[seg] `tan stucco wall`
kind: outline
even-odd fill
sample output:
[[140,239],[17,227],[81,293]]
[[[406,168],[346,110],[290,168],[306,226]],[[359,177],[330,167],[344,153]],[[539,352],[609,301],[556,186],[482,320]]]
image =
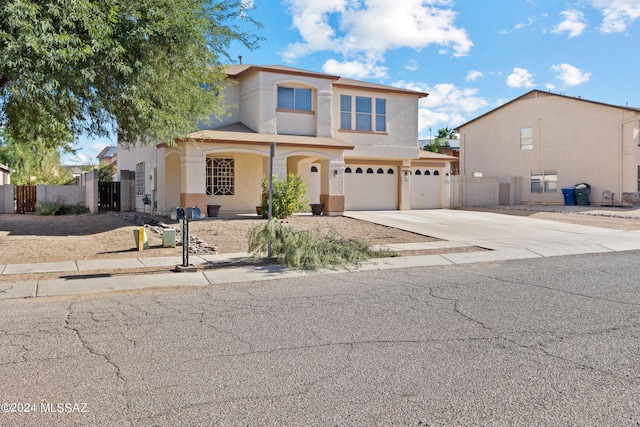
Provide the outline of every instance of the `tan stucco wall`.
[[[633,117],[633,113],[627,110],[570,98],[555,96],[542,93],[537,97],[519,100],[461,128],[461,174],[467,177],[479,172],[484,177],[494,177],[503,181],[511,177],[522,177],[520,191],[522,203],[564,203],[561,188],[585,182],[591,185],[590,202],[600,204],[604,189],[617,193],[637,190],[637,167],[640,156],[638,145],[638,120],[623,125],[622,147],[620,141],[620,124]],[[556,170],[558,174],[557,193],[530,193],[530,174],[532,170]],[[533,150],[520,150],[520,128],[533,128]]]

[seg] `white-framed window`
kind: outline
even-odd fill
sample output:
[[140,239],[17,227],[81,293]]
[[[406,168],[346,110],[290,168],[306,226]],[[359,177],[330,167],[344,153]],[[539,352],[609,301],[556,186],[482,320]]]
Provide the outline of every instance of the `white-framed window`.
[[206,158],[206,195],[235,195],[235,180],[234,161],[233,159],[217,158]]
[[145,166],[144,162],[140,162],[136,164],[135,179],[135,186],[136,196],[145,196]]
[[531,128],[521,128],[520,131],[520,149],[523,150],[532,150],[533,148],[533,129]]
[[368,132],[386,132],[386,99],[359,96],[341,95],[340,102],[340,130],[354,130]]
[[531,193],[557,193],[557,171],[553,170],[538,170],[536,171],[531,171],[530,186],[531,184]]
[[278,98],[277,103],[278,108],[294,110],[308,111],[312,111],[312,90],[307,88],[299,88],[279,86],[277,94]]
[[355,99],[356,118],[356,122],[355,129],[362,131],[371,131],[372,117],[372,98],[356,96]]
[[376,127],[375,132],[386,132],[386,100],[381,98],[376,98]]
[[341,126],[340,128],[344,130],[352,130],[351,124],[352,108],[352,97],[348,95],[341,95]]

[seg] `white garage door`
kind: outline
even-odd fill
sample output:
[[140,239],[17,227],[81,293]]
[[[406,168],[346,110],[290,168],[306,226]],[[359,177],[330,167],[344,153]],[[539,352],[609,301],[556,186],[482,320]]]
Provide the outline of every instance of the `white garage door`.
[[443,170],[440,168],[421,167],[423,168],[412,168],[411,195],[411,209],[428,209],[441,208]]
[[398,197],[397,168],[393,166],[375,165],[361,165],[351,166],[345,168],[344,180],[345,206],[345,210],[393,210],[398,209]]

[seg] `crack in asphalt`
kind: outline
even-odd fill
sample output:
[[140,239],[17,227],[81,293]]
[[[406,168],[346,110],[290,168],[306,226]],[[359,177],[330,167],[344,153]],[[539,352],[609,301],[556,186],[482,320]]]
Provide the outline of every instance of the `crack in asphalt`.
[[107,364],[115,369],[115,373],[119,386],[119,392],[124,402],[125,407],[122,414],[127,417],[128,425],[134,426],[133,422],[129,419],[130,407],[128,400],[125,395],[125,388],[126,380],[123,376],[120,367],[106,354],[101,353],[92,348],[83,337],[79,329],[71,325],[71,318],[73,311],[73,301],[70,301],[65,311],[64,324],[64,329],[71,331],[83,347],[87,350],[89,354],[96,356],[104,360]]

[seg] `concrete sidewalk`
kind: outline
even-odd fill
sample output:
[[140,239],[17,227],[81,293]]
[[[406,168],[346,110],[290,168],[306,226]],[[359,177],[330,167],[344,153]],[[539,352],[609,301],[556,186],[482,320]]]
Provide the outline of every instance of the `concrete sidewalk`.
[[[491,213],[453,210],[346,212],[346,216],[441,239],[441,242],[412,243],[380,246],[392,250],[417,250],[421,249],[477,247],[488,249],[484,251],[374,259],[356,268],[324,270],[320,273],[284,269],[275,265],[233,267],[233,264],[247,260],[247,253],[202,256],[190,255],[189,263],[201,268],[198,272],[139,274],[126,275],[94,274],[90,272],[154,267],[174,267],[183,261],[180,257],[66,261],[54,263],[0,265],[0,299],[84,294],[163,287],[188,287],[275,279],[320,274],[334,274],[357,270],[370,270],[449,265],[580,254],[640,250],[640,231],[622,231]],[[75,274],[57,279],[2,283],[2,278],[10,275],[49,272]],[[206,269],[202,267],[226,267]]]

